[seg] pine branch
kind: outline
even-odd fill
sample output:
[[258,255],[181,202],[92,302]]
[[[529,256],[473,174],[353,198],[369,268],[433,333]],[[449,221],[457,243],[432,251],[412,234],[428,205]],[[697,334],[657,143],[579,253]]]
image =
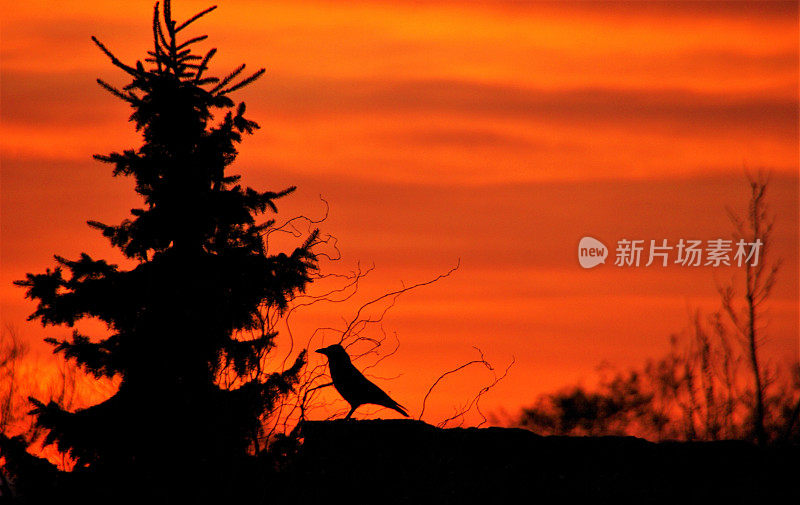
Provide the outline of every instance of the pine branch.
[[180,31],[188,26],[192,23],[197,20],[216,9],[218,7],[215,5],[208,8],[195,15],[175,28],[176,33]]
[[216,48],[212,48],[212,49],[208,51],[197,68],[198,69],[197,73],[195,77],[195,82],[197,83],[199,82],[204,71],[208,69],[208,64],[211,58],[216,54],[217,50]]
[[262,68],[247,78],[243,80],[237,84],[218,93],[220,95],[225,95],[244,87],[248,85],[253,82],[259,78],[265,73],[266,69]]
[[154,36],[154,41],[158,42],[159,40],[163,47],[161,51],[164,57],[168,57],[163,53],[169,53],[170,45],[165,36],[160,21],[156,21],[155,25],[157,40]]
[[209,91],[213,94],[220,90],[230,82],[243,71],[246,66],[245,64],[241,64],[238,68],[233,71],[220,81],[220,83]]
[[96,79],[98,84],[111,93],[121,99],[129,103],[133,103],[134,99],[131,97],[123,93],[123,92],[99,78]]
[[127,73],[135,77],[140,77],[139,73],[133,68],[123,63],[112,53],[94,36],[90,37],[94,43],[100,48],[102,52],[107,55],[113,64]]
[[159,4],[157,1],[154,6],[153,23],[153,30],[154,52],[149,54],[153,54],[155,63],[156,63],[158,72],[161,73],[163,68],[159,59],[160,52],[160,47],[158,42],[159,24],[158,16],[159,12]]
[[164,20],[172,43],[170,47],[174,50],[175,34],[175,23],[173,20],[171,13],[171,0],[165,0],[164,5]]
[[199,35],[201,36],[191,38],[182,44],[178,46],[179,50],[206,39],[208,38],[208,35]]

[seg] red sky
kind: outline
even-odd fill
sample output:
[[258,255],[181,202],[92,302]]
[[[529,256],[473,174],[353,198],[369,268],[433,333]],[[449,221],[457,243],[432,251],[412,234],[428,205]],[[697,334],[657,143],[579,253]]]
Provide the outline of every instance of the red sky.
[[[426,389],[440,373],[474,356],[474,344],[499,368],[517,358],[508,378],[484,400],[484,410],[519,408],[540,394],[576,381],[591,381],[597,365],[635,366],[668,350],[668,336],[686,326],[691,308],[714,309],[718,305],[715,285],[729,280],[733,270],[706,268],[580,268],[576,259],[578,239],[589,234],[613,246],[618,239],[727,238],[731,231],[725,206],[740,210],[746,202],[745,168],[771,171],[770,204],[776,218],[773,255],[784,260],[769,311],[767,354],[775,365],[798,359],[798,18],[797,2],[285,2],[227,1],[194,29],[211,37],[204,47],[219,47],[216,70],[222,75],[241,62],[268,69],[265,77],[238,95],[262,129],[243,143],[235,169],[251,187],[277,189],[297,184],[297,194],[281,202],[281,217],[322,214],[321,194],[330,204],[330,216],[322,229],[337,236],[344,259],[334,270],[376,264],[358,299],[429,279],[461,262],[453,276],[401,298],[383,325],[401,339],[398,353],[375,369],[376,376],[397,378],[379,382],[416,415]],[[84,221],[118,222],[137,204],[130,182],[111,178],[109,167],[92,161],[90,155],[139,145],[124,106],[93,83],[96,77],[120,84],[125,80],[88,40],[95,34],[126,62],[140,58],[150,45],[151,2],[2,2],[1,81],[2,233],[0,287],[3,324],[12,324],[41,352],[40,337],[64,332],[24,322],[33,305],[10,282],[52,265],[52,253],[72,257],[83,251],[117,260],[118,256]],[[488,379],[476,371],[431,399],[425,419],[436,422],[469,399]],[[352,315],[353,306],[337,305],[296,317],[295,337],[304,342],[314,327],[336,325]],[[207,6],[206,2],[177,1],[173,11],[180,20]]]

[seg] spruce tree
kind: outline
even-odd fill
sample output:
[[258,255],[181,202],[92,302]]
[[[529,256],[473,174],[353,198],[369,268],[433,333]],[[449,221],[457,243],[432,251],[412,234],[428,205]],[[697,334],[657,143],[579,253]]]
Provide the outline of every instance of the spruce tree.
[[230,94],[260,78],[265,70],[246,75],[242,65],[222,79],[205,74],[216,49],[197,55],[194,47],[207,36],[182,37],[185,29],[215,8],[210,8],[181,23],[174,22],[168,0],[161,10],[156,3],[152,24],[154,45],[147,58],[132,65],[124,64],[96,38],[91,39],[131,81],[121,88],[98,79],[99,84],[133,109],[130,119],[143,137],[140,147],[94,157],[113,166],[113,176],[132,176],[144,204],[117,226],[88,221],[137,265],[128,271],[85,254],[74,260],[56,256],[56,267],[17,282],[39,306],[30,317],[46,325],[72,326],[82,318],[95,318],[107,324],[109,336],[98,341],[73,330],[70,338],[48,339],[56,351],[97,377],[119,377],[119,391],[104,402],[74,413],[33,399],[38,424],[47,434],[45,439],[76,460],[74,472],[99,495],[134,494],[160,501],[242,497],[252,475],[261,416],[275,406],[297,380],[304,354],[287,370],[247,381],[232,391],[218,386],[216,379],[221,367],[230,366],[242,378],[253,376],[261,354],[273,346],[276,333],[266,332],[257,339],[237,339],[240,332],[259,327],[259,309],[267,306],[281,310],[310,283],[317,263],[313,250],[317,231],[291,253],[269,254],[262,236],[275,222],[261,215],[277,212],[275,201],[295,190],[259,191],[240,184],[240,176],[226,173],[237,154],[237,144],[259,126],[245,117],[245,104],[233,102]]

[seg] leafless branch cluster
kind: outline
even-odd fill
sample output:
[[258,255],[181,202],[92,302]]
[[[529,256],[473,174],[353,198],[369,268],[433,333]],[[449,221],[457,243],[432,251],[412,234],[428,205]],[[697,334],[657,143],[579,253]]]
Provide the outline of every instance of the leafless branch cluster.
[[[332,341],[346,348],[354,361],[362,363],[358,366],[366,375],[371,376],[368,372],[380,363],[393,355],[398,351],[400,343],[396,333],[389,334],[382,323],[386,315],[395,305],[399,297],[415,289],[430,285],[449,276],[459,268],[459,263],[447,272],[429,280],[402,287],[378,296],[360,305],[351,318],[343,322],[343,328],[325,327],[317,328],[311,335],[307,342],[307,347],[320,346]],[[299,419],[305,419],[308,410],[328,410],[326,419],[341,415],[347,410],[330,412],[328,403],[317,393],[329,384],[321,384],[327,376],[325,364],[320,362],[305,369],[301,398],[296,407],[299,411]],[[391,347],[387,348],[386,344],[391,341]],[[355,279],[361,272],[356,272]]]
[[[397,352],[400,346],[399,336],[384,326],[384,319],[404,294],[437,282],[449,276],[459,268],[460,262],[443,274],[378,295],[358,305],[349,318],[342,318],[340,325],[317,326],[298,349],[294,320],[306,313],[313,305],[336,304],[347,310],[355,301],[361,284],[374,270],[374,265],[365,267],[358,263],[350,272],[334,272],[331,266],[342,259],[335,236],[319,234],[314,245],[315,254],[325,264],[314,274],[314,280],[308,292],[297,294],[287,309],[267,305],[261,306],[257,328],[235,336],[240,341],[264,341],[269,343],[261,347],[249,372],[241,375],[230,363],[221,367],[218,382],[221,387],[234,389],[251,380],[266,380],[270,374],[281,373],[292,367],[299,354],[334,343],[342,344],[365,375],[375,378],[370,371]],[[311,414],[317,419],[331,419],[344,414],[347,409],[330,400],[330,396],[321,393],[331,385],[324,360],[311,360],[302,364],[294,389],[270,411],[264,413],[261,430],[258,436],[258,446],[265,447],[277,436],[286,435]],[[320,217],[297,216],[265,229],[263,238],[266,248],[280,247],[283,243],[304,238],[328,217],[329,207],[327,201],[320,197],[325,208]],[[480,364],[492,374],[492,379],[450,418],[441,422],[442,427],[456,420],[463,420],[466,413],[474,409],[486,423],[486,418],[480,410],[480,398],[506,376],[511,364],[499,375],[479,350],[480,358],[467,364]],[[463,369],[465,365],[442,375],[437,383],[445,376]],[[422,409],[434,388],[435,383],[426,396]],[[275,341],[280,332],[280,345]]]
[[671,336],[671,349],[665,357],[648,362],[643,368],[616,374],[612,380],[603,379],[594,391],[577,387],[540,398],[536,405],[524,411],[519,423],[544,433],[561,434],[623,434],[643,436],[657,440],[670,439],[700,440],[741,439],[754,440],[761,444],[800,437],[797,427],[800,422],[800,365],[795,364],[791,370],[782,370],[762,358],[760,350],[767,339],[766,303],[776,282],[780,261],[771,258],[774,217],[769,213],[766,199],[768,180],[763,174],[748,177],[749,197],[746,211],[742,214],[727,209],[734,228],[734,242],[761,243],[760,255],[756,264],[745,262],[744,273],[718,288],[721,304],[719,309],[706,316],[697,310],[689,312],[689,326],[682,332]]
[[441,428],[447,427],[448,423],[452,421],[459,420],[458,426],[463,425],[466,414],[474,408],[482,420],[477,426],[479,427],[489,421],[480,408],[480,401],[483,395],[496,386],[500,381],[504,379],[515,362],[514,357],[505,369],[502,374],[498,375],[496,371],[492,366],[485,358],[484,353],[477,347],[473,347],[479,355],[479,359],[471,360],[441,374],[433,383],[424,396],[418,419],[421,420],[425,412],[427,400],[437,386],[443,380],[448,376],[459,372],[473,365],[479,365],[483,367],[492,374],[492,379],[489,384],[482,387],[467,403],[456,409],[456,412],[451,416],[439,422],[437,426]]
[[748,175],[750,194],[747,211],[743,218],[729,208],[728,214],[735,228],[734,238],[752,242],[759,241],[761,245],[760,258],[756,265],[746,262],[745,267],[743,302],[737,304],[734,281],[719,289],[722,305],[745,350],[753,382],[754,407],[753,412],[753,427],[755,436],[760,445],[767,442],[765,423],[766,412],[765,399],[769,385],[774,382],[774,378],[767,376],[759,351],[764,339],[765,323],[763,319],[762,306],[769,296],[775,284],[781,260],[771,261],[768,252],[772,245],[771,237],[774,226],[774,218],[769,212],[766,200],[768,177],[760,173],[755,176]]
[[20,366],[23,359],[28,353],[28,347],[18,336],[14,328],[8,327],[0,334],[0,433],[7,433],[12,430],[14,425],[20,421],[21,414],[20,379]]
[[[71,408],[82,401],[90,391],[83,391],[79,384],[81,374],[75,364],[59,360],[55,367],[45,367],[32,354],[28,345],[12,326],[7,326],[0,334],[0,433],[7,436],[21,436],[31,444],[36,444],[41,441],[43,433],[29,413],[31,409],[29,396],[36,396],[56,403],[65,408]],[[70,470],[74,463],[71,458],[54,450],[35,445],[35,449],[53,456],[61,469]]]

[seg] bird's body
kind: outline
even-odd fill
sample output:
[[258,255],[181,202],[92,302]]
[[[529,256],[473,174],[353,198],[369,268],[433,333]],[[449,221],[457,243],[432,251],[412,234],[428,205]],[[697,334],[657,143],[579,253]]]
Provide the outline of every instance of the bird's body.
[[373,404],[392,409],[406,417],[410,417],[404,408],[376,385],[367,379],[352,363],[348,354],[341,345],[336,344],[316,351],[327,356],[331,378],[335,388],[339,393],[350,405],[351,409],[346,418],[350,418],[355,410],[360,406],[366,404]]

